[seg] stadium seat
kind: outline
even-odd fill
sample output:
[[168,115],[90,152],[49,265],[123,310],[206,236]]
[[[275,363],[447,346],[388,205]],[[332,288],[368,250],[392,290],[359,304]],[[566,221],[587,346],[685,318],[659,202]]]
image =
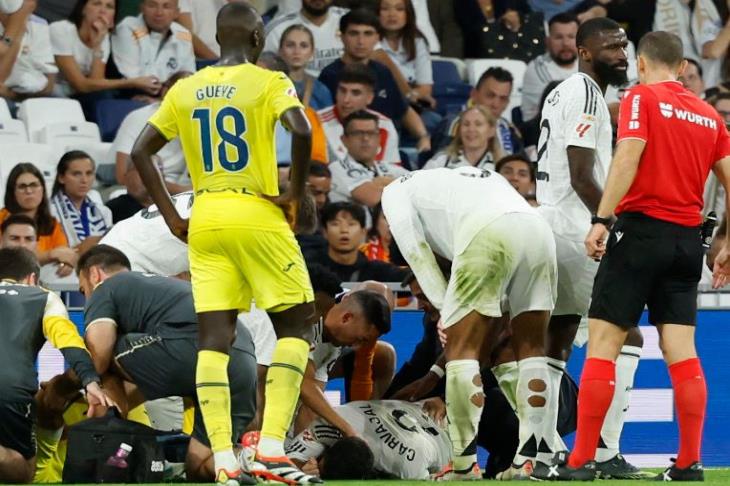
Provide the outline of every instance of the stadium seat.
[[4,98],[0,98],[0,121],[3,121],[12,119],[12,116],[6,100]]
[[[436,61],[441,62],[447,62],[453,65],[454,69],[455,67],[460,81],[467,81],[467,68],[466,64],[463,59],[450,57],[445,57],[433,55],[431,57],[432,63]],[[436,72],[436,68],[434,65],[434,82],[438,75]]]
[[197,59],[196,62],[196,70],[198,71],[206,67],[216,64],[218,61],[218,59],[211,60],[203,59]]
[[443,59],[433,59],[432,63],[433,81],[434,85],[443,84],[457,84],[463,82],[456,65],[451,60]]
[[44,127],[56,123],[63,122],[67,123],[80,122],[86,122],[81,105],[77,100],[57,98],[33,98],[22,102],[19,106],[17,118],[25,122],[29,141],[37,143],[41,141],[41,133]]
[[99,130],[98,126],[94,123],[90,122],[56,122],[43,127],[38,137],[37,142],[52,145],[74,145],[78,143],[101,142]]
[[17,143],[27,143],[28,141],[26,129],[25,125],[22,121],[13,119],[4,119],[0,118],[0,144]]
[[113,142],[120,125],[126,116],[131,112],[146,105],[146,103],[140,101],[120,99],[107,99],[96,102],[96,118],[101,134],[101,140],[104,142]]
[[0,201],[4,196],[7,177],[14,166],[22,162],[29,162],[34,164],[42,172],[49,195],[55,178],[57,161],[52,147],[45,144],[29,143],[0,144],[0,176],[2,176],[2,183],[0,189]]
[[507,59],[470,59],[466,61],[469,83],[475,85],[483,73],[490,67],[500,67],[510,72],[514,79],[512,93],[510,103],[502,116],[511,120],[512,109],[521,105],[522,88],[525,73],[527,65],[523,61]]
[[460,74],[458,66],[454,61],[463,61],[447,58],[435,59],[432,62],[433,78],[434,82],[432,95],[437,101],[437,110],[440,114],[445,116],[449,114],[459,112],[470,96],[471,86],[464,82]]

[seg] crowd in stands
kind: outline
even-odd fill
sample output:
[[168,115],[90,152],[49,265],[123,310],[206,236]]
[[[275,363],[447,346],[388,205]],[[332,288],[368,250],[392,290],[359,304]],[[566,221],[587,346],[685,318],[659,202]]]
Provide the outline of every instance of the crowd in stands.
[[[310,186],[320,213],[320,228],[316,235],[299,235],[306,258],[332,268],[342,280],[401,280],[402,272],[379,206],[383,187],[408,171],[468,165],[495,170],[505,176],[519,193],[535,205],[535,163],[539,154],[541,105],[555,85],[579,69],[575,37],[580,22],[605,15],[622,23],[633,43],[653,27],[675,32],[683,38],[689,65],[681,79],[687,88],[707,99],[730,124],[730,85],[726,77],[730,29],[727,6],[721,0],[567,0],[559,2],[551,0],[376,0],[361,2],[341,0],[253,0],[266,21],[260,65],[286,73],[292,79],[314,130]],[[220,50],[215,39],[215,16],[226,0],[143,0],[118,3],[114,0],[0,0],[0,105],[0,145],[23,147],[47,144],[46,159],[18,156],[0,162],[0,184],[4,190],[3,233],[16,224],[32,227],[41,263],[52,265],[56,277],[67,277],[79,257],[117,223],[148,207],[152,202],[129,158],[134,141],[173,83],[215,62]],[[45,114],[23,109],[31,98],[64,100],[81,105],[84,119],[70,119],[61,136],[43,125]],[[191,189],[180,143],[174,139],[159,152],[156,161],[171,194]],[[277,130],[277,154],[282,180],[285,184],[291,137],[281,125]],[[80,122],[97,124],[101,130],[87,138],[74,139]],[[621,90],[606,94],[615,116]],[[18,118],[28,133],[17,133]],[[31,130],[31,125],[42,127],[41,136]],[[636,82],[635,65],[629,82]]]

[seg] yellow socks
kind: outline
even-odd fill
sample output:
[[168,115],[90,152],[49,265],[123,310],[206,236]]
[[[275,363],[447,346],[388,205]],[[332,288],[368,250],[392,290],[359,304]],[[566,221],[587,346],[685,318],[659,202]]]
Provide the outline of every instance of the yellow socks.
[[301,384],[308,361],[309,351],[309,343],[299,338],[283,338],[278,340],[267,375],[265,391],[266,403],[258,451],[262,455],[268,457],[284,456],[283,441],[291,423],[292,417],[298,401]]
[[[196,388],[198,400],[209,440],[211,444],[211,448],[214,453],[229,451],[232,457],[232,431],[229,381],[227,371],[229,360],[229,355],[223,353],[207,350],[199,350],[196,371]],[[223,466],[228,470],[235,470],[235,465],[230,464]],[[221,468],[216,460],[216,470]]]

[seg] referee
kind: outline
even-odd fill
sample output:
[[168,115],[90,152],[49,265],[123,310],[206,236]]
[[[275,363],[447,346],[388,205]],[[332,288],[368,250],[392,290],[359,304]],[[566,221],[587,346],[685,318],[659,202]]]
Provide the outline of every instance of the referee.
[[[631,89],[621,102],[617,146],[601,201],[585,243],[589,257],[602,258],[595,280],[589,316],[589,345],[579,388],[578,427],[574,449],[567,463],[557,456],[550,479],[593,479],[595,474],[594,455],[603,421],[614,394],[615,361],[629,329],[637,325],[645,306],[649,308],[649,322],[657,327],[662,351],[671,377],[678,419],[680,444],[676,462],[655,479],[661,480],[700,481],[704,479],[700,456],[701,437],[707,398],[706,382],[694,344],[696,317],[697,285],[700,279],[703,255],[701,232],[704,184],[711,169],[727,189],[730,175],[730,141],[724,122],[712,107],[684,88],[676,79],[686,66],[681,40],[674,34],[658,31],[643,36],[638,47],[638,70],[641,84]],[[611,229],[614,213],[618,218]]]

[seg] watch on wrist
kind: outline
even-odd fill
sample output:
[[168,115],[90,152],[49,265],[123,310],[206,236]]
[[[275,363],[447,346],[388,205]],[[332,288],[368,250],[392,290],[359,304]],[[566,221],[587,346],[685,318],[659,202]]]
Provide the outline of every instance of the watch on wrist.
[[601,224],[603,225],[608,229],[610,229],[612,225],[612,219],[609,217],[604,218],[594,214],[591,219],[591,224],[593,225],[597,224]]

